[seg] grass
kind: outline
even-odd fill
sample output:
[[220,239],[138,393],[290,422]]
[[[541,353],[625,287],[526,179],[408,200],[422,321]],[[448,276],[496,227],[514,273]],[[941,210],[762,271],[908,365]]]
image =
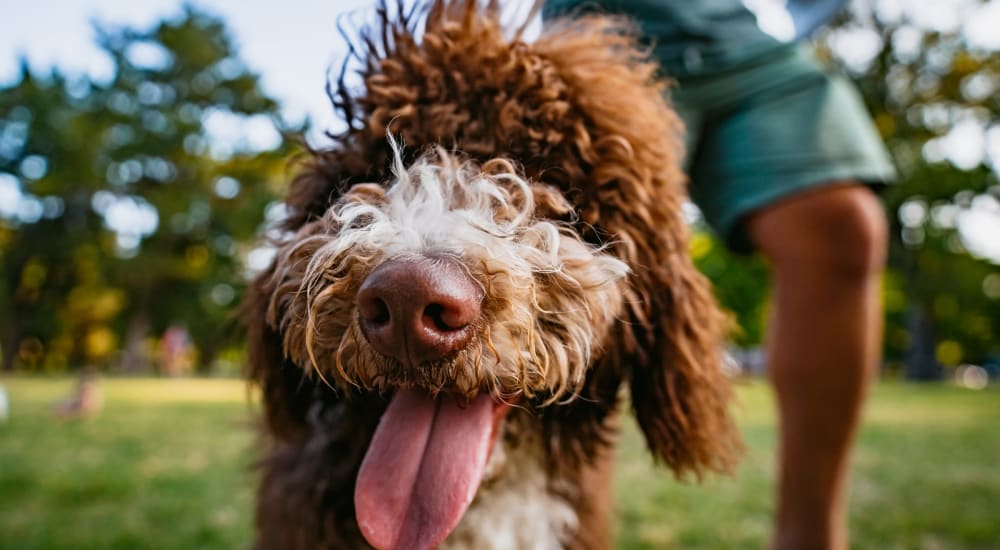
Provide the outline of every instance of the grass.
[[[11,418],[0,426],[0,549],[117,548],[175,548],[226,549],[246,547],[250,541],[254,446],[247,395],[243,383],[233,380],[110,379],[102,382],[106,408],[97,417],[79,421],[56,421],[51,414],[51,404],[70,393],[73,380],[12,378],[3,380],[11,399]],[[995,388],[978,392],[940,385],[892,385],[876,387],[861,437],[852,489],[851,522],[855,548],[973,549],[1000,548],[1000,392]],[[767,543],[772,505],[775,431],[770,392],[765,384],[741,383],[739,417],[749,452],[735,479],[712,479],[700,485],[676,484],[667,473],[652,466],[637,431],[630,424],[622,439],[616,496],[618,548],[761,548]]]

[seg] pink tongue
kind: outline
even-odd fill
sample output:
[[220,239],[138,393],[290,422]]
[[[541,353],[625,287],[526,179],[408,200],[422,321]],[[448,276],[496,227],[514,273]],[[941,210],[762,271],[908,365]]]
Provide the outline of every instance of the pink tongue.
[[434,548],[455,528],[477,491],[491,446],[494,417],[493,403],[489,395],[481,395],[462,409],[449,397],[434,399],[415,391],[398,391],[379,423],[360,469],[354,495],[356,512],[361,532],[371,545],[382,550],[396,549],[421,550]]

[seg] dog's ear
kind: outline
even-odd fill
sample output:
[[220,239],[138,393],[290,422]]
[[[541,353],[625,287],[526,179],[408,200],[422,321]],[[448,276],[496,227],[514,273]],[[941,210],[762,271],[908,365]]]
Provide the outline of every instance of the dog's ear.
[[629,333],[623,337],[635,347],[630,357],[630,385],[633,405],[637,419],[651,449],[660,456],[679,474],[689,471],[699,477],[703,471],[731,472],[740,449],[739,437],[729,412],[731,396],[730,383],[722,367],[722,339],[725,320],[712,295],[707,281],[691,264],[682,243],[670,243],[668,239],[654,239],[667,253],[642,255],[642,262],[649,267],[636,273],[632,281],[632,290]]
[[611,242],[610,250],[631,267],[625,315],[609,348],[630,380],[633,407],[650,449],[679,475],[691,473],[699,477],[706,471],[731,471],[742,444],[729,411],[731,389],[722,365],[722,348],[726,321],[711,293],[709,283],[693,266],[688,249],[689,230],[682,214],[686,179],[680,168],[682,125],[665,98],[665,86],[656,76],[657,68],[629,35],[627,24],[617,19],[590,16],[553,24],[534,47],[556,70],[567,91],[565,98],[573,107],[562,120],[573,125],[562,154],[551,154],[550,161],[560,165],[545,172],[563,189],[578,190],[579,230],[593,240]]
[[280,334],[267,321],[267,313],[272,292],[271,269],[254,279],[243,303],[241,314],[247,326],[248,353],[246,370],[248,377],[260,390],[267,432],[286,441],[298,439],[305,435],[307,427],[306,416],[311,401],[309,393],[312,384],[305,380],[304,372],[285,358]]

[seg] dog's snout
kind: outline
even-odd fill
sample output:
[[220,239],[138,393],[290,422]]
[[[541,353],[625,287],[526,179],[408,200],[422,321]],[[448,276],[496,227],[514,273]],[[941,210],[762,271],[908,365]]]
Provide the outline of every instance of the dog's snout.
[[443,358],[465,347],[472,337],[481,312],[482,293],[478,285],[460,265],[451,260],[390,260],[377,268],[364,280],[358,294],[358,309],[360,326],[365,337],[373,348],[381,354],[395,358],[404,364],[415,365]]

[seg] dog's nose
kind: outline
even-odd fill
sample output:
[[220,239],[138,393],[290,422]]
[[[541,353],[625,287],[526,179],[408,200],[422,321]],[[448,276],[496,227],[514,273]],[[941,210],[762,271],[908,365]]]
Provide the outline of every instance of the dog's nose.
[[458,264],[450,260],[423,259],[388,261],[375,269],[363,282],[358,294],[358,305],[360,326],[365,337],[373,348],[381,354],[395,358],[405,365],[415,365],[443,358],[465,347],[472,337],[481,311],[482,291],[470,275]]

